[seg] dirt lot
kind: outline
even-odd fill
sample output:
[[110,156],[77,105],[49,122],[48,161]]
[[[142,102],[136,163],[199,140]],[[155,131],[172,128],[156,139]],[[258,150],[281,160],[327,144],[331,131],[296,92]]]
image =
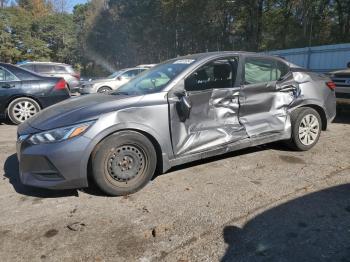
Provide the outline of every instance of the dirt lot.
[[113,198],[103,196],[95,190],[78,190],[55,192],[21,186],[18,177],[18,165],[15,153],[16,126],[0,124],[0,164],[3,168],[0,183],[0,261],[7,261],[204,261],[350,261],[350,111],[344,111],[322,136],[318,145],[309,152],[292,152],[277,144],[263,146],[237,152],[220,157],[180,167],[156,178],[141,192],[127,197]]

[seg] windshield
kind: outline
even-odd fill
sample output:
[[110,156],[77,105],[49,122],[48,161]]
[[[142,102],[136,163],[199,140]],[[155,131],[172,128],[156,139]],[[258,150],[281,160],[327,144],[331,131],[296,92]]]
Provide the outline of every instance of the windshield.
[[196,60],[192,59],[178,59],[176,60],[171,60],[157,66],[142,73],[132,80],[119,88],[116,92],[110,93],[116,95],[120,94],[131,95],[139,95],[146,94],[155,93],[159,92],[164,89],[167,84],[176,77],[187,68]]
[[107,77],[109,79],[113,79],[117,77],[122,71],[117,71]]

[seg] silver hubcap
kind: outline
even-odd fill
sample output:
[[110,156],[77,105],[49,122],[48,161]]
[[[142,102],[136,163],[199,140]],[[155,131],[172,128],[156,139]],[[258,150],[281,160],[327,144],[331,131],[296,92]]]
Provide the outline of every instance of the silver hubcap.
[[19,122],[23,122],[36,114],[38,111],[34,104],[28,101],[23,101],[14,105],[13,110],[13,114],[17,121],[18,120]]
[[311,114],[307,114],[309,115],[304,116],[299,126],[299,139],[301,143],[307,146],[312,145],[316,140],[319,134],[320,130],[320,126],[317,117]]

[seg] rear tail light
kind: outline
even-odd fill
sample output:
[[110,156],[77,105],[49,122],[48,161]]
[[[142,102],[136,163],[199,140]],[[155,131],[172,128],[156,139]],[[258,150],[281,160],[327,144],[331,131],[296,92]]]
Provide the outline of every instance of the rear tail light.
[[336,86],[336,84],[332,81],[327,82],[326,84],[331,90],[335,90]]
[[57,90],[62,90],[67,88],[67,84],[65,80],[64,79],[60,79],[56,84],[54,89]]

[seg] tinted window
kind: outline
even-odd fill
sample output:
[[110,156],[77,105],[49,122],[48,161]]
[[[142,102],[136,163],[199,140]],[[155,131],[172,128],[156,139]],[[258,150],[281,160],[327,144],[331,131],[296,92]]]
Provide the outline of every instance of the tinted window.
[[54,71],[57,73],[67,73],[66,68],[63,66],[54,66]]
[[245,84],[251,84],[264,83],[277,80],[281,77],[288,73],[289,69],[287,65],[280,61],[275,60],[271,59],[261,58],[247,58],[245,62],[245,74],[244,78],[245,80]]
[[277,61],[277,65],[276,63],[277,67],[279,73],[280,71],[280,75],[279,78],[284,77],[289,71],[290,70],[288,65],[280,61]]
[[34,71],[34,65],[28,64],[27,65],[23,65],[19,66],[21,67],[28,70],[33,71]]
[[0,81],[16,81],[17,79],[13,74],[6,70],[2,68],[0,68]]
[[41,65],[37,64],[36,66],[35,64],[36,70],[36,72],[39,73],[54,73],[54,66],[50,65]]
[[224,59],[216,60],[202,67],[196,71],[186,78],[185,83],[185,87],[187,91],[197,91],[211,89],[224,88],[228,88],[232,87],[235,80],[236,73],[237,67],[238,62],[236,58],[230,59]]

